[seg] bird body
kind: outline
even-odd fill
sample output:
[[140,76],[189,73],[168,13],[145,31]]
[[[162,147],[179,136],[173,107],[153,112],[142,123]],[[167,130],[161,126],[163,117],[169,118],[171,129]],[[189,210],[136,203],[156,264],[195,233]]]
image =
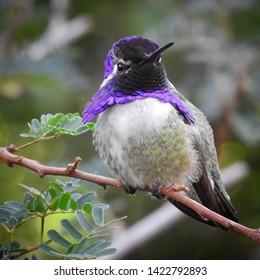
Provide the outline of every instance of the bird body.
[[[185,127],[181,118],[171,104],[167,103],[162,103],[156,99],[152,98],[148,98],[140,100],[120,106],[115,106],[107,110],[100,115],[96,124],[96,129],[94,133],[94,142],[101,156],[112,172],[116,177],[120,177],[124,183],[135,188],[149,187],[152,188],[168,185],[174,182],[177,184],[184,184],[188,183],[187,178],[193,179],[197,179],[199,172],[197,162],[197,153],[193,148],[189,130]],[[104,146],[103,136],[107,140]]]
[[[87,104],[83,114],[84,124],[98,115],[94,133],[94,144],[101,157],[114,176],[122,180],[127,192],[133,193],[138,190],[149,186],[158,197],[162,187],[172,184],[188,186],[189,191],[186,195],[214,211],[237,222],[236,212],[224,187],[220,176],[212,129],[203,113],[178,92],[168,79],[164,68],[161,62],[161,54],[174,43],[170,43],[161,48],[152,40],[136,36],[124,38],[117,42],[109,52],[105,64],[106,69],[104,79],[99,91],[94,95],[91,102]],[[205,221],[194,211],[176,201],[169,199],[174,205],[187,214],[198,220],[211,225],[216,225],[211,221]]]

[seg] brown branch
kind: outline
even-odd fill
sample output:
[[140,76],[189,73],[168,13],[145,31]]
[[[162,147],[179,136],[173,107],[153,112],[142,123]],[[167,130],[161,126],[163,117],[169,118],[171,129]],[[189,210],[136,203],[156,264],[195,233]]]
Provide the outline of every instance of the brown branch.
[[[108,185],[113,186],[119,188],[123,188],[123,183],[119,180],[111,178],[96,175],[77,170],[79,164],[81,160],[80,157],[76,157],[73,162],[64,168],[56,167],[52,167],[43,165],[36,161],[22,156],[14,155],[13,152],[17,150],[13,147],[4,147],[0,148],[0,158],[10,166],[19,165],[31,170],[37,173],[41,178],[47,175],[62,176],[77,178],[91,182],[99,185],[105,187]],[[242,225],[228,219],[212,211],[200,204],[186,196],[181,194],[178,189],[175,185],[165,187],[161,189],[162,194],[166,196],[179,202],[184,204],[198,213],[202,217],[205,219],[211,220],[231,230],[239,233],[253,240],[260,245],[260,229],[254,229],[248,228]],[[152,192],[151,189],[146,188],[144,191]],[[182,187],[180,190],[186,191],[185,187]]]
[[[31,246],[28,246],[28,248],[23,250],[24,251],[17,252],[16,255],[15,255],[9,258],[12,260],[14,260],[20,258],[22,256],[26,255],[35,251],[39,249],[39,245],[35,245]],[[52,242],[52,241],[53,240],[49,239],[44,242],[41,243],[48,244]]]
[[104,177],[80,171],[77,168],[81,159],[78,157],[75,158],[73,163],[69,164],[66,168],[46,166],[42,164],[37,161],[21,156],[12,153],[17,150],[12,145],[11,148],[5,147],[0,148],[0,158],[10,166],[19,165],[31,170],[35,172],[42,178],[47,175],[59,176],[63,176],[77,178],[98,184],[99,185],[104,187],[108,185],[114,186],[119,188],[123,187],[121,181],[116,179]]
[[257,243],[260,244],[260,228],[256,229],[254,229],[248,228],[225,217],[224,217],[217,213],[209,209],[195,201],[182,194],[178,192],[174,191],[175,186],[171,186],[167,186],[162,189],[162,194],[164,195],[172,198],[179,202],[183,203],[184,204],[198,213],[203,219],[210,220],[214,221],[228,229],[230,229],[248,237],[249,238],[253,240]]

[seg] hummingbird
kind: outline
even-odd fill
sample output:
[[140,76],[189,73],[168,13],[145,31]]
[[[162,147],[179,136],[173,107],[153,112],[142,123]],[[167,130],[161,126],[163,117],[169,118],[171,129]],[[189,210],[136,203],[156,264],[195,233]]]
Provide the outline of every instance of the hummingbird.
[[[131,194],[148,187],[156,197],[161,198],[161,188],[173,184],[177,186],[186,186],[190,191],[182,193],[212,210],[234,221],[238,221],[236,211],[225,189],[221,179],[212,129],[203,113],[182,95],[169,80],[161,60],[162,54],[175,43],[171,42],[161,47],[153,40],[138,36],[131,36],[123,38],[114,44],[108,53],[104,62],[105,68],[104,79],[99,89],[86,106],[83,113],[83,122],[87,123],[98,115],[93,136],[93,143],[101,158],[114,176],[123,182],[125,191]],[[185,205],[170,198],[167,198],[171,203],[184,213],[201,222],[222,228],[213,221],[204,219],[193,210]]]

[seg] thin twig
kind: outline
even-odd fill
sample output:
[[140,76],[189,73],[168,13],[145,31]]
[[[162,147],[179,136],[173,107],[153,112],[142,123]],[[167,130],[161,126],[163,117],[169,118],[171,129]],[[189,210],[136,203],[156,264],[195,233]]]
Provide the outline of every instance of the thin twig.
[[[34,160],[21,156],[14,155],[11,151],[16,151],[12,146],[12,149],[3,146],[0,150],[0,158],[10,166],[19,165],[31,170],[37,173],[41,178],[47,175],[62,176],[71,177],[80,179],[95,183],[103,187],[108,186],[106,185],[113,186],[119,188],[123,188],[123,184],[120,180],[96,175],[77,170],[77,168],[81,159],[78,157],[75,158],[74,162],[68,165],[68,167],[63,168],[57,167],[45,166]],[[244,226],[226,218],[212,211],[200,204],[186,196],[181,194],[175,186],[171,185],[165,187],[161,189],[162,194],[183,204],[187,206],[198,213],[202,217],[206,219],[211,220],[217,223],[222,225],[228,229],[235,231],[253,240],[260,245],[260,229],[254,229],[248,228]],[[151,189],[146,188],[144,191],[152,192]]]
[[[19,252],[15,255],[9,258],[12,260],[16,259],[22,256],[26,255],[35,251],[39,249],[39,245],[33,245],[35,246],[30,246],[26,249],[23,249],[25,250]],[[51,239],[49,239],[44,242],[41,243],[48,244],[52,242]]]
[[14,155],[12,152],[16,150],[12,145],[11,152],[9,151],[9,147],[4,147],[0,148],[0,159],[6,162],[9,166],[18,165],[25,167],[35,172],[42,178],[47,175],[62,176],[77,178],[91,182],[95,183],[103,187],[109,185],[114,186],[120,188],[123,186],[120,180],[109,178],[88,173],[80,171],[74,168],[69,167],[75,165],[75,161],[77,162],[78,158],[75,159],[74,162],[67,167],[64,168],[47,166],[43,165],[37,161],[18,155]]

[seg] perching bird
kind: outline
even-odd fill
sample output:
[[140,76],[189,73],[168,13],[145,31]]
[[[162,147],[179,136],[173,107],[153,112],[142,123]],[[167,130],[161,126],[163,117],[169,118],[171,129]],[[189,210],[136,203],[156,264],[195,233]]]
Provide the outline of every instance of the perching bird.
[[[184,194],[197,201],[212,210],[232,220],[237,221],[236,211],[231,202],[221,180],[214,142],[213,133],[211,128],[203,113],[191,103],[181,94],[176,89],[168,79],[164,68],[161,62],[161,54],[174,44],[170,42],[161,48],[152,40],[137,36],[123,38],[114,44],[106,58],[104,80],[99,90],[93,97],[91,101],[87,104],[83,113],[83,122],[87,123],[98,115],[94,133],[94,144],[100,156],[115,177],[121,179],[127,192],[133,193],[138,189],[146,187],[153,189],[154,194],[159,197],[161,188],[170,184],[183,185],[189,187],[189,192]],[[184,205],[172,199],[168,200],[186,214],[200,221],[210,225],[217,225],[212,221],[202,219],[196,212]]]

